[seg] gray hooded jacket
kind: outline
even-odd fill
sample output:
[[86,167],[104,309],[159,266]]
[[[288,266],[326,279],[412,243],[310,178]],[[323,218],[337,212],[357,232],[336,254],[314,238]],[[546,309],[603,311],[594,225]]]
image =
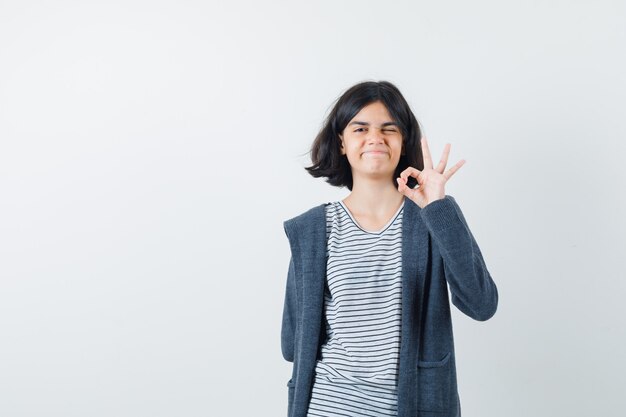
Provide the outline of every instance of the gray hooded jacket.
[[[404,208],[402,232],[402,305],[398,392],[398,417],[461,417],[461,409],[457,386],[454,345],[448,289],[449,285],[452,303],[463,313],[477,321],[486,321],[495,314],[498,302],[497,288],[488,271],[480,250],[456,201],[452,196],[447,195],[442,199],[433,201],[422,209],[407,197]],[[324,292],[326,273],[326,224],[325,203],[284,222],[284,229],[289,241],[291,254],[288,270],[281,331],[281,346],[283,357],[293,364],[292,376],[288,383],[288,417],[306,417],[314,379],[314,371],[321,345],[326,339],[323,314]]]

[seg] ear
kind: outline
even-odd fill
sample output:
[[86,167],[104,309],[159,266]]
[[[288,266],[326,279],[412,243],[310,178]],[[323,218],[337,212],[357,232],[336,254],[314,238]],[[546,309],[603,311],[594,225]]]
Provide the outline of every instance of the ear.
[[346,154],[343,140],[343,136],[341,134],[337,135],[339,136],[341,142],[340,147],[340,152],[343,156],[344,155]]

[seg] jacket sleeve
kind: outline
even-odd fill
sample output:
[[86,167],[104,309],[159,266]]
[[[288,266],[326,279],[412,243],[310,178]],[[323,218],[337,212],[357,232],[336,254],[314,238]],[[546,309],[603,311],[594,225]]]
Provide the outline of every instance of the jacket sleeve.
[[420,213],[429,231],[439,247],[443,260],[445,276],[450,287],[452,303],[461,311],[468,316],[479,321],[486,321],[494,315],[497,309],[498,301],[498,293],[497,288],[486,266],[481,252],[455,199],[447,194],[443,199],[433,201],[422,209]]
[[293,258],[291,256],[288,270],[286,287],[283,311],[281,333],[281,344],[282,354],[285,360],[292,362],[294,361],[294,344],[296,324],[296,298],[295,271]]

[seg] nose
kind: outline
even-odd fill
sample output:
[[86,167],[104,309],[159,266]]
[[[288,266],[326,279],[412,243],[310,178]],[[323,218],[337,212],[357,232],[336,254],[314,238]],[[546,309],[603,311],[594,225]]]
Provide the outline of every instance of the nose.
[[380,129],[373,127],[369,129],[367,139],[368,143],[380,143],[384,142],[384,136],[382,133],[381,129]]

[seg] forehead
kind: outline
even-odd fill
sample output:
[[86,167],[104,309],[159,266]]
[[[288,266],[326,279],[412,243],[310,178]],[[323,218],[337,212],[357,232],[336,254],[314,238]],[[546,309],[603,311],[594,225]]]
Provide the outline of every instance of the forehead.
[[385,105],[381,102],[377,101],[369,104],[363,107],[351,120],[348,124],[348,126],[353,125],[367,125],[374,124],[383,126],[392,125],[398,125],[390,114]]

